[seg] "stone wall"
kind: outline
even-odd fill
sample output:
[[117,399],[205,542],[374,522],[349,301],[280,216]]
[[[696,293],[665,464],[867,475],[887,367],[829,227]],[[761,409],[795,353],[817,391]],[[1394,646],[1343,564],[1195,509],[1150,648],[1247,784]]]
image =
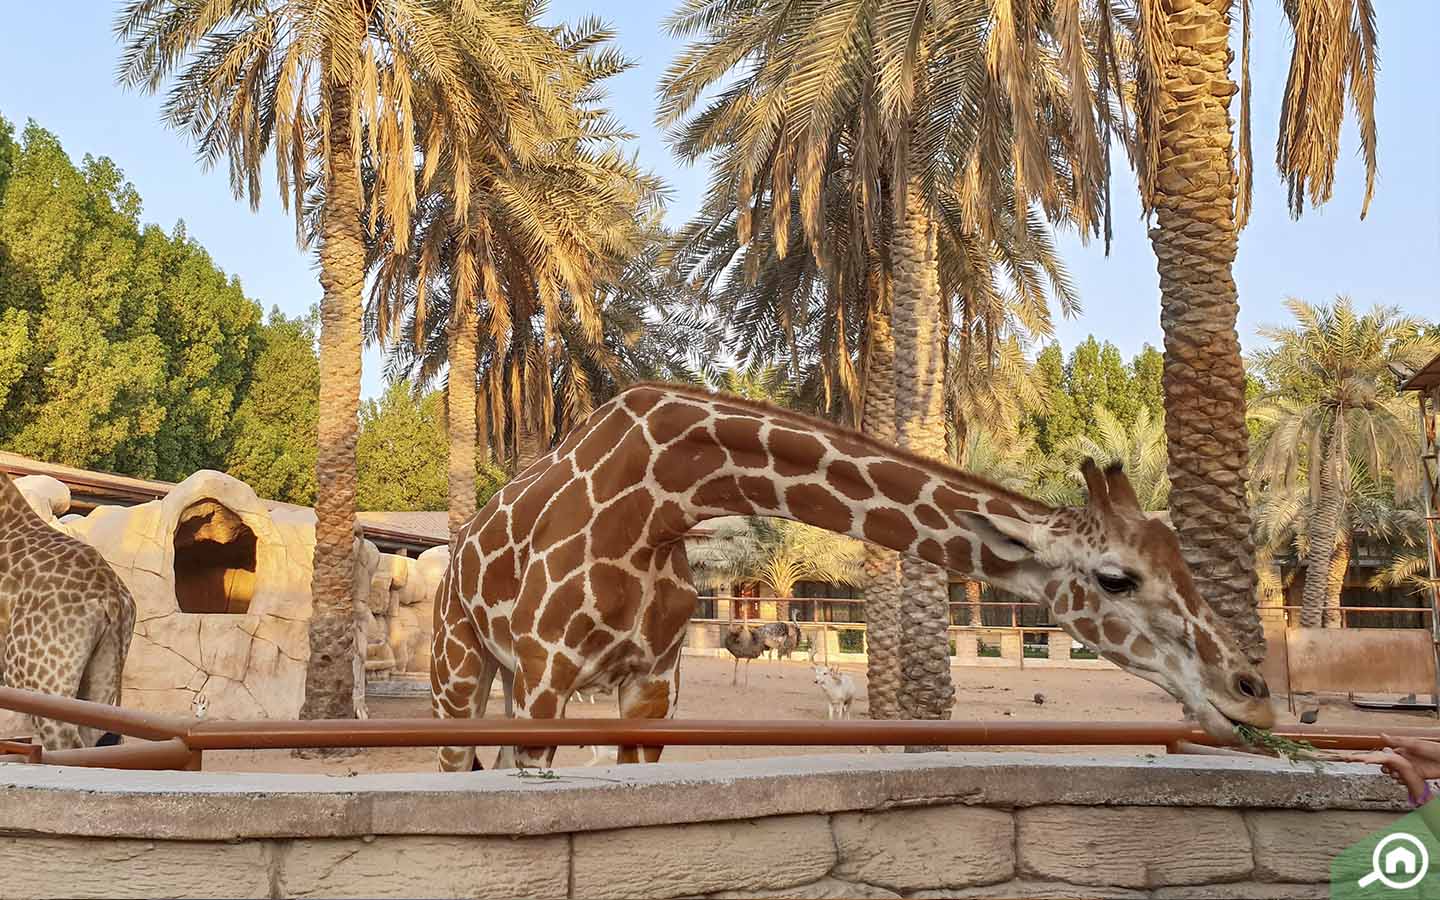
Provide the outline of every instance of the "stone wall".
[[1400,818],[1404,806],[1394,784],[1364,766],[1333,765],[1324,773],[1276,762],[1212,757],[1096,757],[1054,754],[936,753],[807,757],[557,771],[555,780],[504,773],[362,775],[344,779],[294,775],[104,772],[15,765],[0,767],[0,860],[7,897],[581,897],[914,897],[1325,898],[1330,859],[1337,851]]
[[[44,475],[21,478],[15,482],[32,507],[55,526],[95,546],[133,593],[138,620],[125,667],[123,706],[188,715],[196,695],[205,694],[211,718],[297,718],[301,704],[308,653],[315,518],[312,509],[262,502],[246,484],[222,473],[202,469],[176,486],[163,499],[129,507],[101,506],[84,516],[68,514],[70,495],[63,483]],[[367,654],[356,661],[359,672],[428,671],[432,600],[449,551],[441,547],[413,561],[380,553],[371,541],[360,542],[355,586],[356,596],[367,601],[357,607],[357,643]],[[245,562],[195,569],[186,553],[216,552],[222,542],[238,538],[244,543]],[[18,717],[0,719],[4,733],[25,731]],[[187,609],[185,599],[202,610]]]

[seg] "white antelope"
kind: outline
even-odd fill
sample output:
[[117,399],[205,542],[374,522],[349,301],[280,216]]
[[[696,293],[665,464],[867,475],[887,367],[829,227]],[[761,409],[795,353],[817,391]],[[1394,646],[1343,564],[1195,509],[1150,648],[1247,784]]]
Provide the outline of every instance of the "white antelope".
[[857,690],[854,682],[850,675],[842,673],[837,667],[829,667],[814,665],[814,654],[812,650],[810,658],[814,671],[814,682],[821,687],[827,698],[828,704],[828,718],[832,720],[837,718],[844,719],[849,718],[850,708],[856,696]]

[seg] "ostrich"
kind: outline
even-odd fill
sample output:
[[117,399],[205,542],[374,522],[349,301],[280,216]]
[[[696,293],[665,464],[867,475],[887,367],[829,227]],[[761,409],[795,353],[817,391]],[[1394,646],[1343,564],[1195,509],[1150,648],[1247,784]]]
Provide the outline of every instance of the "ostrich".
[[773,650],[773,659],[787,658],[797,647],[800,637],[800,630],[797,624],[792,622],[775,622],[762,625],[755,630],[767,653]]
[[767,646],[758,629],[754,629],[738,624],[729,625],[722,643],[735,659],[735,667],[732,673],[732,687],[736,685],[738,678],[738,666],[741,659],[747,660],[746,675],[746,683],[748,687],[748,675],[749,661],[758,657],[766,650]]

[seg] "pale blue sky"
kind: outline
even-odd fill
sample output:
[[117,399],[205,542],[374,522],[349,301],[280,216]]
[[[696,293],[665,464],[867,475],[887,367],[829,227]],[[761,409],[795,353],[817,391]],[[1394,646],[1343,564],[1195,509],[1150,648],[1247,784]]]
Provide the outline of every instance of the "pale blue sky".
[[[1235,276],[1240,287],[1242,344],[1254,347],[1256,325],[1284,322],[1283,300],[1292,295],[1319,302],[1347,292],[1362,306],[1383,302],[1434,318],[1440,317],[1440,262],[1440,119],[1432,79],[1434,38],[1440,18],[1431,0],[1383,0],[1378,4],[1382,65],[1378,98],[1380,181],[1367,221],[1357,219],[1364,180],[1352,129],[1348,125],[1335,197],[1329,205],[1292,222],[1272,162],[1278,104],[1284,83],[1289,38],[1276,0],[1254,0],[1255,214],[1241,241]],[[9,4],[0,38],[0,113],[20,126],[30,117],[57,134],[74,159],[90,153],[114,158],[145,199],[144,218],[169,227],[180,217],[224,269],[239,276],[248,294],[263,304],[295,313],[318,301],[319,287],[309,258],[295,248],[293,226],[270,191],[258,214],[232,199],[224,171],[202,172],[184,138],[160,125],[158,99],[119,90],[112,81],[117,51],[109,28],[117,4],[95,0],[48,0]],[[1131,354],[1147,342],[1160,346],[1158,279],[1129,172],[1116,171],[1115,243],[1108,259],[1097,243],[1085,248],[1070,234],[1060,242],[1085,308],[1080,316],[1057,323],[1058,337],[1068,348],[1091,332]],[[677,166],[653,125],[655,86],[679,45],[661,30],[671,4],[600,4],[563,0],[551,4],[550,20],[573,19],[596,12],[615,26],[621,47],[640,64],[612,83],[612,106],[637,137],[640,159],[671,182],[671,222],[679,223],[695,210],[707,179],[705,171]],[[377,352],[366,355],[365,393],[377,394],[382,376]]]

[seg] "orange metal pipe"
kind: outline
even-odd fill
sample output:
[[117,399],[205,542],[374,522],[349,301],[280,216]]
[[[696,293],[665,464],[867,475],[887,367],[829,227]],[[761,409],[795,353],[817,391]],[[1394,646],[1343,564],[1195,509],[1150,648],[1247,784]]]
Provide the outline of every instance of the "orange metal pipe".
[[44,751],[39,762],[43,764],[129,770],[181,770],[198,771],[201,767],[201,753],[188,747],[179,737],[161,741],[131,741],[112,746],[52,751]]
[[181,736],[187,731],[191,720],[128,709],[87,701],[8,687],[0,687],[0,708],[63,721],[128,736],[160,741]]
[[[984,722],[891,720],[811,721],[587,719],[521,720],[489,719],[475,720],[371,719],[360,721],[207,721],[196,724],[183,739],[197,750],[248,749],[287,749],[315,747],[531,746],[619,745],[624,746],[867,746],[890,745],[927,746],[1121,745],[1170,746],[1185,742],[1209,746],[1223,745],[1192,723]],[[1277,736],[1308,740],[1320,749],[1369,749],[1384,745],[1377,728],[1296,725],[1277,728]],[[1386,728],[1387,733],[1440,740],[1440,729]]]

